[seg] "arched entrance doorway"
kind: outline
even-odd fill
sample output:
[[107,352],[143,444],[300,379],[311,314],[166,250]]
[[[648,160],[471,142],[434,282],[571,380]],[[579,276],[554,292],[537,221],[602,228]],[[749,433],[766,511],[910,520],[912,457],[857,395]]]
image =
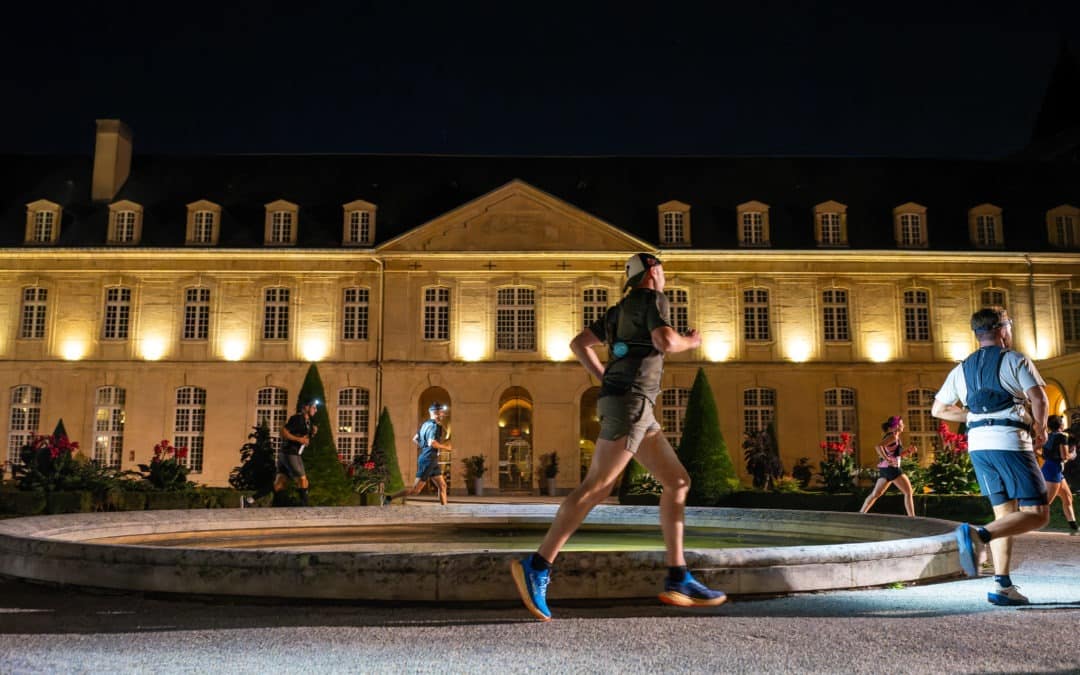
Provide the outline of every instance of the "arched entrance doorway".
[[[1065,415],[1069,407],[1066,397],[1063,390],[1058,383],[1052,380],[1048,380],[1045,386],[1048,402],[1047,411],[1049,415]],[[1066,418],[1066,427],[1070,423]]]
[[[417,432],[424,421],[430,419],[429,407],[435,402],[443,403],[449,407],[451,402],[449,393],[441,387],[433,386],[425,390],[418,399],[418,410],[414,427],[410,433],[410,437]],[[452,470],[452,451],[440,451],[439,462],[449,490],[451,484]],[[453,411],[451,407],[443,425],[445,430],[443,440],[450,442],[451,438],[452,419]],[[419,447],[413,446],[416,456],[413,464],[414,468],[418,459]],[[411,477],[405,477],[406,484],[411,484]]]
[[591,387],[582,394],[579,409],[579,446],[580,468],[580,481],[584,479],[590,464],[595,446],[595,442],[599,435],[600,423],[598,415],[597,404],[600,387]]
[[515,386],[507,389],[500,398],[498,421],[499,443],[499,460],[498,464],[499,488],[501,492],[532,492],[533,485],[532,478],[532,401],[529,392],[525,388]]

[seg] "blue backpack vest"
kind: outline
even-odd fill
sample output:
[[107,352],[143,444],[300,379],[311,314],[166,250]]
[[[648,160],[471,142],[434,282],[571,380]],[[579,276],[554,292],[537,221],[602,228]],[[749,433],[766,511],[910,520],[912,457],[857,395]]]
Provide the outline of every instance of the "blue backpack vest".
[[967,390],[966,405],[974,413],[983,414],[1001,411],[1014,405],[1014,397],[1001,386],[1000,379],[1000,368],[1006,351],[997,346],[987,346],[980,349],[965,359],[963,363],[963,371]]

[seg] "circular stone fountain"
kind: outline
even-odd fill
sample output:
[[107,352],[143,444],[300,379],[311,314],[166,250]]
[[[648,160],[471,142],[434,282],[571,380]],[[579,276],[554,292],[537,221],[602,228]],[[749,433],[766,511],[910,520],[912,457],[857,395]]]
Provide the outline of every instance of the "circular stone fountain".
[[[510,561],[533,550],[557,510],[554,504],[453,504],[444,508],[432,506],[154,511],[41,516],[0,521],[0,574],[36,581],[92,587],[169,593],[390,601],[499,601],[518,598],[508,570]],[[705,508],[686,508],[687,564],[704,583],[732,594],[768,594],[860,587],[937,579],[961,573],[950,521],[831,512]],[[549,596],[554,600],[654,597],[666,569],[656,507],[599,506],[592,513],[559,558]]]

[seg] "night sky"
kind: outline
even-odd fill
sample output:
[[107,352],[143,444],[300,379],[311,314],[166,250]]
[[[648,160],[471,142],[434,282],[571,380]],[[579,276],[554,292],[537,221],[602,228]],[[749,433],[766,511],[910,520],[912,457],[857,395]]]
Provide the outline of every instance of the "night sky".
[[2,153],[90,153],[95,118],[120,117],[134,130],[136,153],[391,153],[589,155],[599,154],[908,156],[982,158],[1004,156],[1026,145],[1059,50],[1061,35],[1080,29],[1080,2],[1023,1],[909,3],[760,1],[703,10],[690,3],[661,2],[648,9],[630,10],[631,3],[553,2],[538,3],[294,2],[285,10],[263,3],[239,10],[192,3],[78,3],[68,10],[40,1],[5,12],[0,33]]

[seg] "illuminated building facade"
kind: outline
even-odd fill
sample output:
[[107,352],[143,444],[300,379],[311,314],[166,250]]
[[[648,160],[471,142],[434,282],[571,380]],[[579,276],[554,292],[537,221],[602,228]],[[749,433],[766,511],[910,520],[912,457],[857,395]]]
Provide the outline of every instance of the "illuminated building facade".
[[820,458],[820,441],[853,433],[861,462],[870,465],[883,419],[901,413],[916,444],[932,448],[931,398],[954,363],[976,347],[967,321],[974,310],[993,303],[1009,307],[1018,349],[1039,360],[1055,413],[1076,407],[1080,391],[1080,163],[1065,160],[970,161],[801,158],[547,158],[386,156],[252,156],[162,157],[134,155],[131,132],[117,120],[100,120],[93,158],[2,157],[0,293],[0,387],[5,460],[33,433],[50,432],[59,417],[91,457],[126,469],[147,461],[159,438],[187,446],[196,482],[223,486],[254,423],[267,419],[275,432],[292,412],[308,362],[319,362],[338,447],[346,460],[367,448],[381,407],[392,413],[402,471],[410,476],[417,462],[410,438],[432,399],[450,403],[454,476],[468,454],[487,457],[489,488],[506,492],[537,489],[539,454],[559,453],[561,490],[576,486],[599,427],[593,413],[597,388],[569,353],[569,339],[620,297],[624,261],[635,250],[654,251],[664,261],[675,326],[703,331],[703,347],[668,359],[658,416],[675,442],[696,370],[704,367],[713,387],[725,440],[740,469],[742,435],[775,419],[784,466]]

